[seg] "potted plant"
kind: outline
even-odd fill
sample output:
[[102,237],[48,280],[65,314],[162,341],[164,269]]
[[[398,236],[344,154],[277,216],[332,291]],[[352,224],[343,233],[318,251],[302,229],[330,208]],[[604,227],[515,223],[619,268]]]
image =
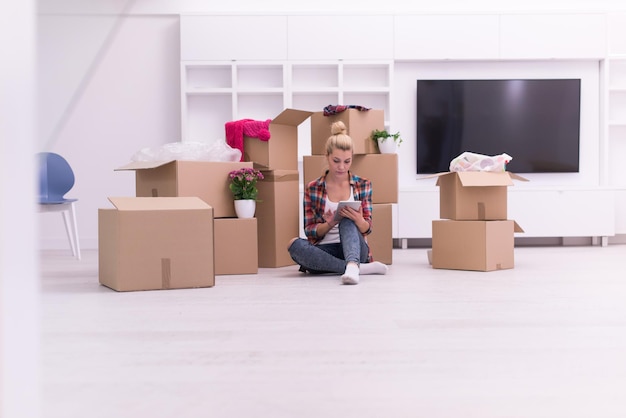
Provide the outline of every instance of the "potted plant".
[[252,168],[243,168],[229,172],[230,183],[229,188],[233,194],[236,214],[240,218],[250,218],[254,217],[258,195],[257,181],[265,178],[259,170]]
[[397,148],[403,141],[401,137],[399,132],[392,134],[385,130],[373,130],[371,136],[373,140],[377,142],[379,149],[381,153],[395,153]]

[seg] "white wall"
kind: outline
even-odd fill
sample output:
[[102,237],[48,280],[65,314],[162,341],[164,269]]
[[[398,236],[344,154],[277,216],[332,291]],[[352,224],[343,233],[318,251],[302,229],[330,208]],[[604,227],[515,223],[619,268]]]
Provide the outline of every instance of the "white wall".
[[[259,9],[257,3],[241,0],[217,5],[199,1],[115,1],[83,2],[53,0],[40,3],[39,27],[41,31],[39,42],[41,93],[40,108],[42,116],[40,147],[64,154],[76,171],[77,183],[69,196],[78,197],[78,222],[83,248],[97,248],[97,208],[110,206],[105,197],[134,194],[134,180],[132,172],[113,172],[114,168],[123,164],[138,150],[180,140],[180,98],[178,16],[167,13],[191,12],[216,13],[253,11]],[[591,139],[599,131],[598,62],[527,62],[504,63],[471,62],[436,64],[398,63],[396,67],[392,128],[414,137],[414,99],[415,79],[426,72],[432,76],[443,70],[467,76],[471,73],[529,76],[560,76],[566,73],[583,78],[582,171],[563,180],[554,176],[531,178],[533,186],[553,182],[597,185],[598,143]],[[273,1],[263,3],[263,13],[294,12],[365,12],[468,11],[468,2],[447,0],[440,2],[416,2],[403,9],[400,2],[344,1],[328,6],[321,3],[301,4],[297,2]],[[496,1],[471,1],[471,11],[604,11],[625,8],[615,2],[587,1],[532,1],[513,5]],[[46,248],[69,248],[61,220],[48,213],[41,223],[40,242]],[[402,187],[422,187],[415,175],[415,153],[413,141],[404,141],[400,158],[400,183]],[[234,31],[227,36],[237,36],[243,32]]]
[[[38,150],[49,150],[63,155],[75,170],[76,184],[67,196],[78,198],[77,208],[78,226],[81,244],[85,248],[97,248],[97,208],[110,207],[107,196],[134,196],[134,178],[131,172],[113,172],[115,168],[127,163],[133,154],[143,148],[180,141],[179,20],[177,16],[158,16],[125,16],[113,19],[109,16],[41,16],[39,20],[40,66],[40,110],[43,122]],[[41,214],[40,240],[44,248],[70,248],[60,214]],[[55,118],[48,118],[47,109]],[[78,35],[85,31],[88,35]]]

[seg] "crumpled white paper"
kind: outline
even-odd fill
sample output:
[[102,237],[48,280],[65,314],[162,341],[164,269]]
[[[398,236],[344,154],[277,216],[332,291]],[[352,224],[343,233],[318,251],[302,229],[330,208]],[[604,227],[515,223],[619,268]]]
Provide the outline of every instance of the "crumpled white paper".
[[131,157],[131,161],[162,161],[177,160],[200,161],[212,161],[217,162],[221,161],[230,162],[239,162],[241,158],[241,151],[231,147],[222,139],[210,144],[201,142],[179,142],[169,143],[159,147],[149,148],[143,148]]
[[512,159],[512,157],[505,153],[494,156],[489,156],[471,152],[464,152],[452,160],[450,164],[450,171],[456,172],[471,171],[484,171],[493,172],[506,170],[506,166]]

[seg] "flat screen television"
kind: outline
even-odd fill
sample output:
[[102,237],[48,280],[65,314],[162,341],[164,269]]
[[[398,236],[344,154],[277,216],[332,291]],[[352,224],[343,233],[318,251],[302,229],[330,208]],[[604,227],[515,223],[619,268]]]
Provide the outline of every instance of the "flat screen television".
[[513,157],[506,170],[519,173],[570,173],[579,171],[580,117],[580,79],[493,79],[489,80],[417,80],[417,174],[427,174],[448,171],[451,160],[466,151],[487,155],[497,155],[505,153]]

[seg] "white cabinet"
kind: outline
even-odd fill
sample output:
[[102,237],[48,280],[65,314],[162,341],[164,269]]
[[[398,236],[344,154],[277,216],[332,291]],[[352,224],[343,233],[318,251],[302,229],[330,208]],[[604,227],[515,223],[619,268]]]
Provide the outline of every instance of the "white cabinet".
[[400,15],[395,17],[394,32],[394,58],[398,60],[455,59],[497,59],[499,55],[499,15]]
[[[616,194],[612,189],[595,188],[585,189],[540,189],[511,187],[508,191],[508,218],[516,221],[525,232],[515,236],[524,237],[598,237],[613,236],[616,232],[615,202]],[[422,189],[400,190],[398,206],[399,230],[399,238],[432,238],[432,220],[439,219],[439,191],[437,187],[426,187]]]
[[[625,233],[626,217],[623,197],[626,190],[625,164],[626,154],[626,12],[608,13],[491,13],[388,15],[275,15],[259,16],[237,15],[181,15],[181,120],[183,141],[211,142],[225,137],[224,123],[245,118],[262,120],[273,118],[286,108],[319,111],[331,104],[360,105],[384,110],[386,126],[413,126],[414,102],[405,102],[416,85],[394,85],[394,74],[404,61],[458,62],[467,76],[482,76],[486,72],[476,73],[477,63],[505,62],[507,75],[523,60],[528,63],[558,62],[566,66],[574,60],[600,64],[604,77],[590,87],[602,100],[599,112],[590,112],[603,120],[597,141],[582,150],[586,158],[598,162],[602,170],[596,190],[561,190],[563,184],[555,184],[550,190],[516,191],[512,193],[510,208],[530,236],[595,236]],[[413,166],[407,163],[400,167],[400,176],[410,190],[400,190],[397,238],[428,238],[431,233],[431,220],[438,218],[438,189],[419,184],[412,188]],[[299,157],[310,153],[310,123],[304,122],[299,127]]]
[[538,237],[598,237],[613,236],[615,232],[615,192],[610,189],[597,188],[583,189],[534,189],[510,188],[508,195],[508,210],[509,218],[516,220],[525,232],[519,236]]
[[219,16],[197,15],[182,15],[180,23],[181,53],[181,60],[185,61],[198,60],[230,60],[234,59],[267,60],[283,60],[287,58],[287,16]]
[[500,38],[502,59],[544,59],[561,58],[565,59],[574,58],[601,58],[605,56],[606,46],[606,19],[604,14],[581,13],[579,14],[509,14],[501,16],[501,25]]
[[393,15],[323,15],[321,16],[290,16],[288,22],[288,59],[293,60],[326,60],[330,59],[343,60],[393,59]]
[[609,56],[620,56],[618,55],[626,56],[626,13],[612,13],[607,16],[608,39],[608,50]]
[[398,208],[398,219],[399,229],[397,238],[403,239],[422,238],[432,238],[432,221],[440,218],[439,197],[439,188],[434,186],[427,186],[423,188],[407,189],[402,189],[399,191]]

